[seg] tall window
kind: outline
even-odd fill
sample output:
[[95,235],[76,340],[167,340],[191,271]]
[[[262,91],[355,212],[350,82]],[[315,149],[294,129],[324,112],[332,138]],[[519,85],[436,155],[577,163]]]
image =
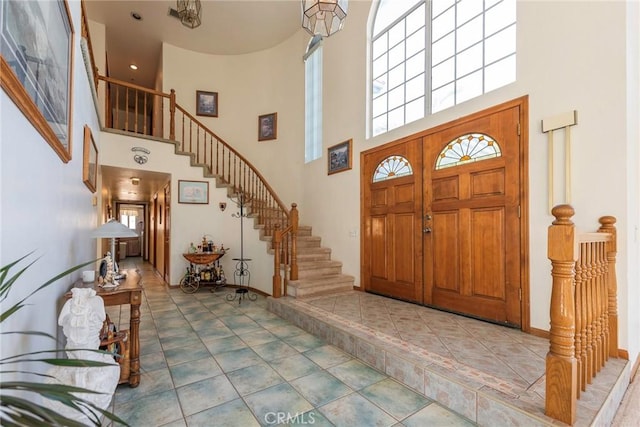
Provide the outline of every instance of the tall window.
[[380,0],[374,21],[371,51],[371,113],[372,136],[378,135],[485,93],[515,81],[516,61],[516,0]]
[[304,57],[305,65],[305,164],[322,157],[322,45],[320,36],[314,36],[310,42]]

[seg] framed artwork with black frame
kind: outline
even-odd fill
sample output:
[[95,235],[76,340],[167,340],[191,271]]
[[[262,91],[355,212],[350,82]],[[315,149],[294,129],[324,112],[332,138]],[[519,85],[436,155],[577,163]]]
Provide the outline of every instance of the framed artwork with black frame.
[[0,28],[0,84],[3,89],[64,163],[71,161],[72,109],[72,89],[74,32],[69,7],[66,0],[35,0],[31,1],[3,1]]
[[218,117],[218,92],[210,92],[197,90],[196,95],[196,115],[201,116]]
[[328,175],[348,170],[352,168],[352,139],[350,139],[341,143],[328,148]]

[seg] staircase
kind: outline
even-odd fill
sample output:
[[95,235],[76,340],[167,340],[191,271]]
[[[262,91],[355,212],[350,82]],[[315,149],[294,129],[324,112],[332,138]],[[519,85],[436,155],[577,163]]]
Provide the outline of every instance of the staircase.
[[[308,226],[299,226],[297,238],[298,279],[287,281],[287,295],[297,298],[306,298],[353,290],[354,282],[354,276],[342,274],[342,262],[331,259],[331,248],[321,247],[321,238],[312,234],[312,228]],[[275,254],[272,245],[272,236],[268,236],[261,233],[261,240],[268,242],[268,254]],[[260,218],[256,215],[254,228],[263,228],[260,224]],[[287,267],[282,264],[280,269],[284,272]]]
[[299,226],[297,241],[298,254],[297,258],[299,271],[298,280],[290,280],[287,285],[288,295],[298,298],[310,297],[332,293],[348,291],[353,290],[354,282],[354,276],[342,274],[342,262],[331,259],[331,248],[321,247],[321,237],[313,236],[311,226]]
[[[215,179],[217,188],[227,188],[227,197],[233,200],[241,194],[249,200],[247,211],[254,220],[254,228],[260,229],[261,240],[268,242],[268,253],[274,254],[272,241],[276,228],[283,230],[289,227],[291,213],[260,173],[248,160],[176,102],[175,91],[167,94],[99,75],[96,82],[105,84],[108,101],[120,105],[119,100],[128,100],[128,111],[108,107],[104,126],[117,133],[129,134],[133,133],[138,137],[150,137],[155,140],[173,144],[175,154],[189,156],[191,166],[202,168],[204,177]],[[297,258],[298,276],[296,280],[288,280],[288,274],[281,274],[287,285],[287,295],[302,298],[353,290],[354,277],[342,274],[342,263],[331,259],[331,249],[322,247],[320,237],[311,235],[311,227],[301,226],[297,234]],[[148,105],[154,105],[169,113],[168,136],[164,127],[148,126],[148,120],[138,120],[141,111],[145,117],[149,112]],[[288,273],[290,268],[283,263],[279,265],[281,272]]]

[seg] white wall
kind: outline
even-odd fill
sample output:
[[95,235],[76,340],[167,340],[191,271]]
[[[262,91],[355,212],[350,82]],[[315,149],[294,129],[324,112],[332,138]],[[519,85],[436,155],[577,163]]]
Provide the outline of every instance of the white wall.
[[[271,49],[246,55],[220,56],[199,54],[167,44],[163,44],[163,92],[169,93],[171,89],[176,89],[176,102],[195,116],[196,90],[218,92],[218,118],[198,116],[200,121],[243,155],[256,167],[287,205],[300,199],[303,187],[299,176],[304,157],[304,65],[302,61],[302,52],[298,48],[300,39],[295,37]],[[258,115],[278,112],[277,139],[258,142]]]
[[627,245],[623,247],[619,246],[619,251],[628,254],[628,286],[626,290],[624,302],[619,297],[619,303],[627,314],[622,320],[625,324],[623,328],[627,332],[628,348],[632,361],[640,352],[640,317],[638,313],[640,305],[640,143],[640,2],[633,1],[627,3],[627,20],[626,24],[627,38],[626,56],[627,60],[627,147],[628,151],[626,164],[629,201],[627,212],[629,220]]
[[[360,152],[524,95],[529,95],[529,161],[531,326],[545,331],[549,328],[550,264],[547,258],[547,228],[553,219],[547,207],[547,136],[541,132],[541,119],[572,110],[578,110],[578,125],[573,127],[572,203],[577,213],[573,220],[581,230],[593,231],[599,226],[597,219],[604,215],[615,215],[618,220],[618,258],[620,345],[636,357],[640,348],[634,337],[640,335],[638,304],[638,238],[633,236],[638,226],[638,116],[637,112],[638,22],[637,2],[546,1],[518,1],[517,60],[517,82],[377,137],[366,139],[367,49],[367,27],[371,1],[351,2],[345,29],[324,41],[323,119],[324,155],[318,160],[303,166],[303,65],[301,59],[309,39],[303,30],[284,43],[268,51],[232,57],[207,56],[164,45],[164,92],[174,87],[178,94],[178,101],[195,109],[195,90],[217,91],[220,95],[220,118],[206,120],[208,125],[252,161],[287,202],[299,203],[302,223],[312,225],[314,233],[322,237],[323,245],[332,248],[334,258],[344,262],[343,272],[356,276],[356,283],[360,283]],[[353,170],[330,176],[326,174],[326,148],[350,138],[354,141]],[[274,143],[256,143],[255,124],[258,115],[278,110],[280,138]],[[555,204],[564,203],[562,179],[557,183]],[[281,165],[272,161],[273,157],[282,158],[287,172],[283,174]],[[604,166],[607,173],[593,173]],[[563,170],[558,166],[556,176],[562,176]],[[560,156],[557,166],[565,160]]]
[[[40,258],[22,277],[13,288],[9,298],[2,302],[2,312],[49,279],[73,266],[95,258],[96,240],[88,235],[97,225],[96,207],[92,203],[93,195],[82,182],[83,126],[87,123],[91,128],[100,151],[100,132],[80,47],[80,1],[68,1],[76,33],[73,63],[73,107],[71,145],[72,160],[65,165],[5,93],[0,91],[0,232],[0,265],[5,265],[33,251],[30,261]],[[3,331],[18,330],[37,330],[57,335],[57,318],[62,296],[80,276],[79,272],[62,279],[30,300],[31,304],[2,324]],[[39,348],[54,348],[56,344],[46,340],[28,340],[23,337],[2,335],[0,349],[2,357]]]

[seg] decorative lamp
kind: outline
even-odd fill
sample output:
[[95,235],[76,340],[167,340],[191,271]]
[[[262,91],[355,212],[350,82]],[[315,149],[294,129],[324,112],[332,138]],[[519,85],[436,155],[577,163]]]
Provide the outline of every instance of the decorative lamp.
[[192,29],[193,29],[201,25],[201,0],[177,0],[177,9],[178,15],[181,20],[182,24]]
[[323,37],[327,37],[342,29],[347,13],[348,0],[302,0],[302,27],[306,29],[312,36],[319,35]]
[[116,238],[138,237],[138,234],[133,230],[127,227],[115,219],[112,219],[107,222],[96,229],[91,234],[92,237],[101,238],[111,238],[111,255],[114,266],[114,270],[117,274],[118,268],[115,259],[115,250]]

